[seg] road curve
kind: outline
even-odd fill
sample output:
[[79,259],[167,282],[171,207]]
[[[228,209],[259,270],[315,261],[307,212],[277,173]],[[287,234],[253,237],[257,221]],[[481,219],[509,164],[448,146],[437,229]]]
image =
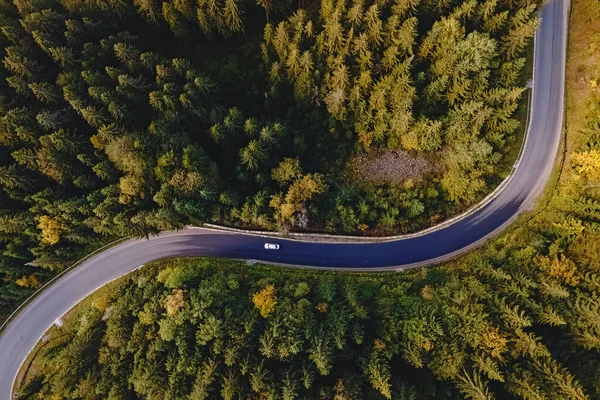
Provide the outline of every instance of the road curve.
[[39,339],[55,320],[96,289],[143,264],[154,260],[178,256],[204,256],[259,260],[275,263],[326,268],[365,269],[400,269],[434,263],[472,248],[504,228],[539,195],[551,173],[561,137],[564,100],[564,81],[569,0],[550,0],[541,12],[542,22],[536,35],[534,84],[530,124],[521,160],[512,177],[494,199],[465,218],[441,229],[419,236],[381,243],[357,244],[333,244],[278,240],[281,245],[280,251],[266,251],[263,246],[265,241],[263,237],[201,229],[188,229],[177,232],[167,232],[153,238],[127,241],[100,253],[66,274],[42,292],[19,313],[6,328],[0,338],[0,400],[10,400],[14,378],[23,361]]

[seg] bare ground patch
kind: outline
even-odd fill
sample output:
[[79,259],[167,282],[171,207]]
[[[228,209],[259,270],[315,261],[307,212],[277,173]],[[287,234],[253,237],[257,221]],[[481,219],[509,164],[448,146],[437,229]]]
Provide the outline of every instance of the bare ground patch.
[[424,158],[412,156],[405,152],[400,150],[379,149],[373,151],[355,156],[351,159],[348,165],[348,170],[351,177],[360,181],[360,183],[383,184],[399,184],[410,179],[416,182],[425,175],[436,171],[436,166]]

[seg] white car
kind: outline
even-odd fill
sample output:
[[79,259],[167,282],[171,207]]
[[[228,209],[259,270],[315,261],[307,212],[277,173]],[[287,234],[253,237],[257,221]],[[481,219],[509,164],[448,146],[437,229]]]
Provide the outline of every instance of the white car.
[[270,250],[279,250],[280,246],[279,244],[275,243],[265,243],[264,246],[265,249]]

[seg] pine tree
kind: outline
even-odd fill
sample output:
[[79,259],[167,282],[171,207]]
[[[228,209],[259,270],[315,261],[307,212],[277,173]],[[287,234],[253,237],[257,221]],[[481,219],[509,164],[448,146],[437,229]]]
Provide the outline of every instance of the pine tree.
[[506,50],[506,55],[507,59],[511,59],[519,55],[520,53],[525,47],[528,41],[534,35],[540,21],[534,16],[535,4],[529,6],[518,10],[513,18],[510,19],[510,25],[508,33],[502,37],[503,43]]
[[239,32],[243,30],[243,20],[242,22],[243,14],[237,0],[225,0],[223,12],[225,23],[227,27],[228,31],[235,32]]
[[485,381],[482,381],[481,377],[476,373],[469,374],[465,369],[457,376],[456,385],[460,391],[467,399],[478,400],[490,400],[494,398],[492,394],[490,393]]
[[589,399],[584,393],[578,381],[565,368],[558,365],[556,361],[552,360],[545,361],[537,360],[534,365],[537,371],[542,374],[552,385],[555,390],[556,398],[567,399],[580,400]]
[[548,400],[549,398],[544,392],[534,378],[531,373],[527,371],[522,371],[520,368],[509,374],[508,373],[506,387],[509,392],[526,400]]
[[11,189],[16,188],[24,188],[32,182],[26,176],[24,172],[14,165],[9,166],[0,166],[0,186]]
[[373,388],[377,390],[384,398],[392,398],[390,379],[391,375],[387,363],[379,356],[375,353],[372,353],[370,357],[365,371]]

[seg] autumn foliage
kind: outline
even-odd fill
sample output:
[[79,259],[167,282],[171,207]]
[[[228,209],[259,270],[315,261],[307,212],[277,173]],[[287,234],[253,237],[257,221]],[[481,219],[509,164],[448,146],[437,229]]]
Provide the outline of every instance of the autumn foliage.
[[252,296],[252,301],[256,309],[258,309],[262,317],[266,318],[275,310],[275,306],[277,302],[276,290],[273,284],[269,284],[259,291]]

